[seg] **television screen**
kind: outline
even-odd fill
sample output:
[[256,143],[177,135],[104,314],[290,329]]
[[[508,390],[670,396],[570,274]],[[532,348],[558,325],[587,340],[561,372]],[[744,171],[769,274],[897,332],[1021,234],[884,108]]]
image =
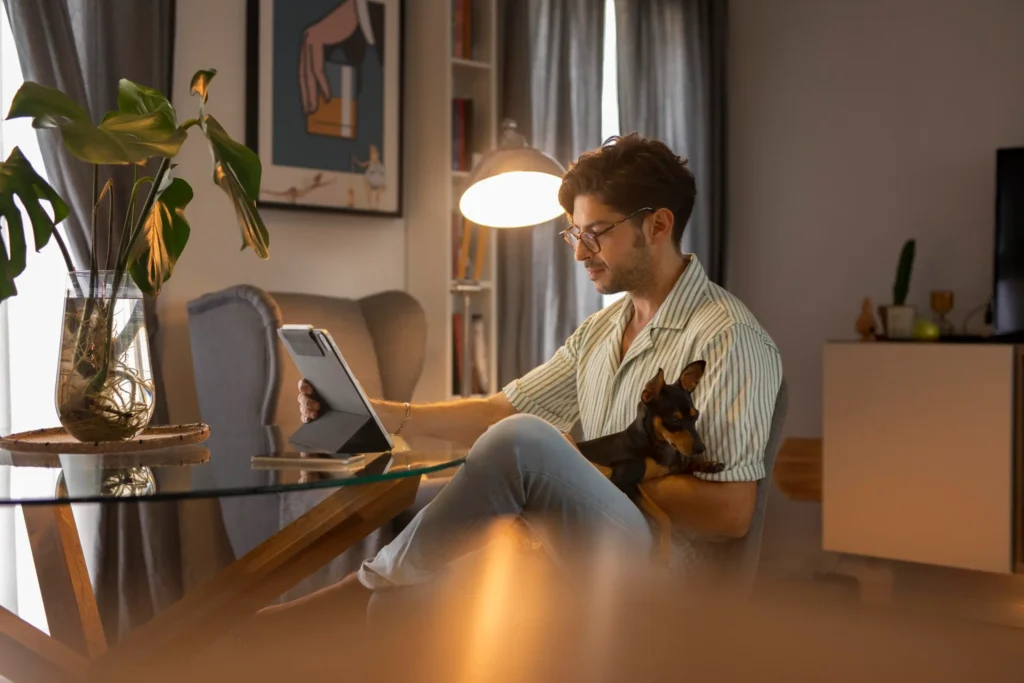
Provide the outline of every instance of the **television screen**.
[[992,317],[993,333],[997,335],[1024,335],[1024,147],[997,150],[996,191],[996,217],[993,300],[992,305]]

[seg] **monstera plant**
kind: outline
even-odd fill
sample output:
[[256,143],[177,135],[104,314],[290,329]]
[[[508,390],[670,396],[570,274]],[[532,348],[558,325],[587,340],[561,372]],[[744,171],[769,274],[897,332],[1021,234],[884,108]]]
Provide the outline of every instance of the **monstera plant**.
[[[192,78],[191,93],[198,98],[198,116],[179,123],[174,109],[163,93],[125,79],[119,80],[117,110],[108,113],[96,124],[82,106],[58,90],[28,81],[15,93],[7,119],[30,117],[35,128],[57,128],[69,153],[93,167],[93,209],[90,214],[91,248],[88,269],[77,270],[56,226],[69,215],[67,203],[39,176],[17,146],[0,166],[0,213],[7,221],[9,254],[0,240],[0,301],[17,294],[16,279],[26,269],[26,226],[16,196],[27,216],[37,252],[53,240],[61,251],[69,272],[56,393],[57,411],[62,424],[71,435],[85,442],[133,438],[147,426],[153,413],[154,391],[142,304],[142,293],[157,295],[184,251],[191,230],[184,211],[194,195],[189,182],[175,174],[174,160],[192,128],[198,128],[209,142],[213,159],[213,180],[234,204],[243,243],[263,259],[269,258],[269,235],[256,206],[261,177],[261,162],[253,151],[232,139],[206,108],[209,87],[216,71],[200,70]],[[135,178],[123,216],[115,216],[112,179],[100,186],[100,167],[132,165]],[[107,226],[97,225],[102,202],[109,202]],[[138,176],[152,158],[160,159],[153,175]],[[100,254],[98,230],[106,230],[106,250]]]

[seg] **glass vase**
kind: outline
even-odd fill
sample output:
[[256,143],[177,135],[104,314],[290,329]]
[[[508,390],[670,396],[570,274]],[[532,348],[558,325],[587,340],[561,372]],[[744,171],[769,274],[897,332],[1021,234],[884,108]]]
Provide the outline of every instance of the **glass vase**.
[[115,292],[115,271],[98,271],[94,278],[86,271],[75,271],[68,274],[55,400],[59,420],[70,435],[81,441],[115,441],[133,438],[147,427],[152,417],[155,400],[151,361],[144,316],[143,295],[127,273],[122,273]]

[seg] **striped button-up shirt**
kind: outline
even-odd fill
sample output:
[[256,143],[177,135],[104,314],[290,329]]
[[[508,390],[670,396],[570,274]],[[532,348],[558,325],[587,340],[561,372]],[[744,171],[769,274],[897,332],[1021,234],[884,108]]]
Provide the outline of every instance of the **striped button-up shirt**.
[[585,438],[590,439],[621,431],[634,420],[643,387],[663,368],[667,382],[674,382],[687,364],[700,359],[707,364],[692,398],[700,414],[696,426],[706,446],[705,457],[726,464],[722,473],[696,475],[703,479],[718,481],[754,481],[765,477],[763,454],[769,433],[775,401],[783,377],[779,349],[751,313],[738,299],[709,280],[696,257],[692,257],[663,304],[621,358],[622,336],[634,312],[629,295],[586,319],[549,361],[504,387],[505,395],[516,410],[541,417],[567,433],[580,419]]

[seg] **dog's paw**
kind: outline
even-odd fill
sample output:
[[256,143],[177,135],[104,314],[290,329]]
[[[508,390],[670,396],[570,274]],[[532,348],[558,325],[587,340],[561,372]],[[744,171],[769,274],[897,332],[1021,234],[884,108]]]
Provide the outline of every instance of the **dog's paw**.
[[725,468],[724,463],[718,462],[709,462],[702,468],[704,472],[714,474],[722,472]]

